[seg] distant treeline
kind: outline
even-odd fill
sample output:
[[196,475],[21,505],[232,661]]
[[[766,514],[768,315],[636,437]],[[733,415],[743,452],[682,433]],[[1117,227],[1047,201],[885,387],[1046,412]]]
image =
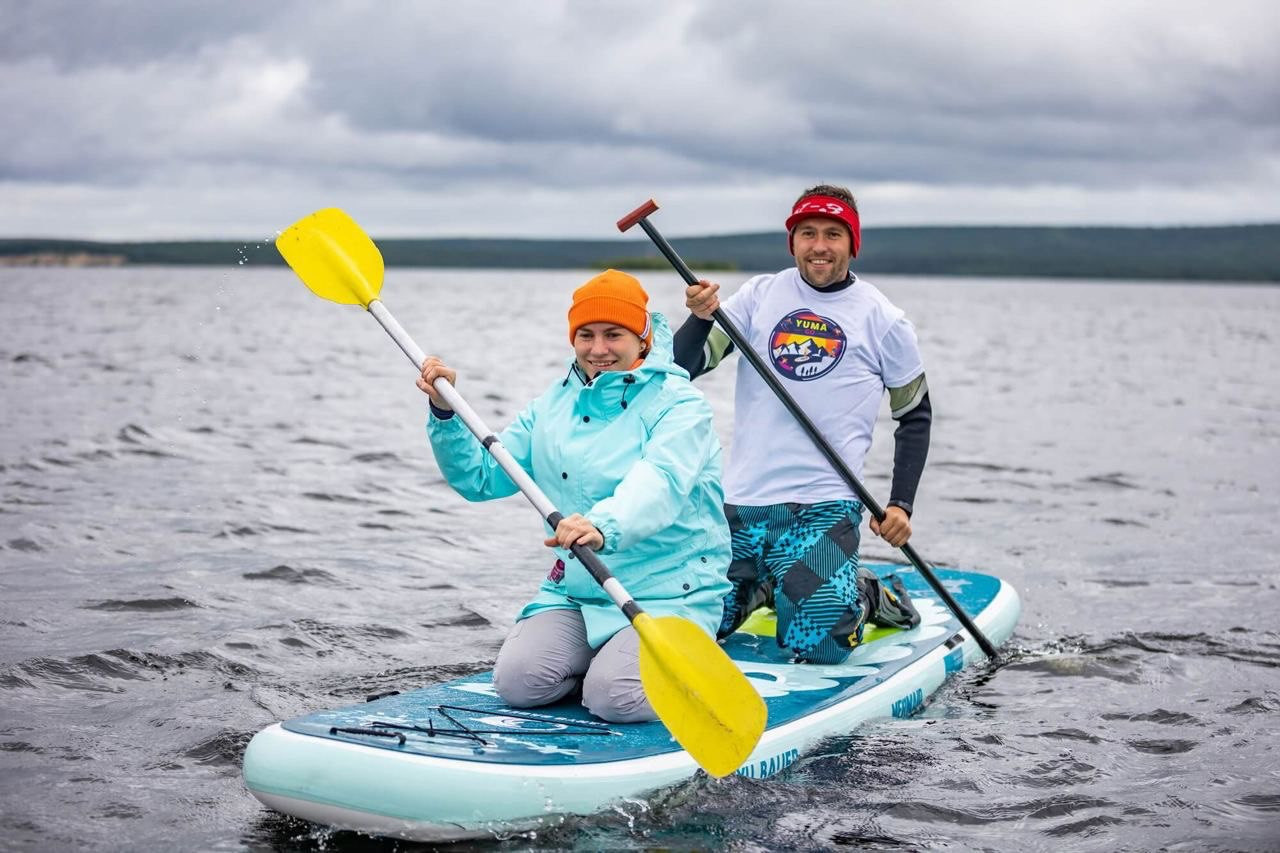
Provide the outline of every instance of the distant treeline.
[[[1238,226],[1147,228],[1095,227],[898,227],[865,229],[862,253],[854,265],[856,272],[931,275],[1061,277],[1258,281],[1280,281],[1280,224]],[[610,266],[635,269],[667,269],[667,265],[652,245],[641,240],[440,239],[382,239],[377,241],[388,266],[571,269],[595,269]],[[0,239],[0,265],[56,263],[62,257],[70,264],[277,265],[283,263],[271,244],[228,241],[104,242],[44,239]],[[770,232],[723,236],[675,238],[671,242],[695,271],[771,271],[791,265],[784,234]]]

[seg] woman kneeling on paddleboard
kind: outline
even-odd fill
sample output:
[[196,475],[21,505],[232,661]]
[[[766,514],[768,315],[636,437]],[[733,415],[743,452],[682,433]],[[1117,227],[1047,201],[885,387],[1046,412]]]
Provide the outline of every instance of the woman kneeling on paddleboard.
[[[497,438],[566,516],[545,543],[555,549],[555,559],[535,598],[523,610],[498,654],[492,682],[501,699],[518,708],[553,703],[581,687],[583,706],[610,723],[657,719],[642,689],[639,671],[639,636],[623,614],[568,549],[576,543],[608,556],[609,568],[642,608],[655,616],[676,615],[692,621],[713,636],[721,620],[730,558],[729,531],[722,508],[721,453],[709,404],[672,359],[672,334],[663,316],[647,311],[648,296],[634,276],[608,269],[575,291],[568,314],[570,339],[575,353],[567,374],[531,402]],[[417,386],[430,396],[429,438],[442,474],[460,495],[475,502],[513,495],[518,489],[432,387],[438,377],[455,384],[456,373],[435,357],[426,358]]]

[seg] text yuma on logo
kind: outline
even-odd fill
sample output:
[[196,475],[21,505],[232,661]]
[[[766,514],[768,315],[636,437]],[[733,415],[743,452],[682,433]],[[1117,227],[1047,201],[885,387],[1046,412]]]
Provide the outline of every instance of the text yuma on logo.
[[835,322],[808,309],[802,309],[783,317],[774,328],[769,341],[770,354],[775,368],[785,378],[800,381],[810,381],[826,374],[838,364],[847,346],[845,333]]

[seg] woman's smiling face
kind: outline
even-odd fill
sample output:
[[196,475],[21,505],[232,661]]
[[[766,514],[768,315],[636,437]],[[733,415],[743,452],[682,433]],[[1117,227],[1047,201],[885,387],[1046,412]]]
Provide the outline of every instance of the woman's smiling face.
[[605,322],[585,324],[578,328],[574,335],[574,347],[577,363],[588,378],[592,379],[601,372],[631,369],[641,355],[643,348],[643,340],[632,331],[621,326]]

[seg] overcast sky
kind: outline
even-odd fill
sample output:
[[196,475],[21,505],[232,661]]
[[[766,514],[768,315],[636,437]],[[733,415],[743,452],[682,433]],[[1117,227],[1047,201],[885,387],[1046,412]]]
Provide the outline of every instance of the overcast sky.
[[0,236],[264,239],[316,207],[342,206],[375,235],[613,237],[614,221],[651,196],[663,207],[654,222],[673,236],[778,229],[798,191],[815,182],[841,182],[856,192],[865,224],[1215,224],[1280,221],[1280,5],[1274,0],[864,2],[791,0],[438,2],[0,0]]

